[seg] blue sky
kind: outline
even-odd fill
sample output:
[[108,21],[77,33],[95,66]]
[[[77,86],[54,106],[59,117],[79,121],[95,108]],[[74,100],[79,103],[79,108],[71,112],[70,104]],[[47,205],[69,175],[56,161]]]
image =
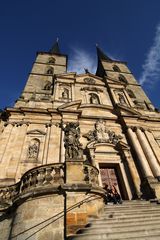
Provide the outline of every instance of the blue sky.
[[143,88],[155,106],[160,107],[159,95],[160,83],[160,0],[116,0],[112,1],[106,0],[39,0],[1,0],[0,5],[0,72],[1,76],[0,95],[0,108],[13,106],[14,102],[20,95],[24,87],[36,55],[36,51],[45,51],[49,50],[56,38],[59,38],[60,45],[62,52],[69,55],[69,70],[74,70],[83,71],[83,67],[87,67],[93,72],[97,63],[95,46],[96,42],[108,55],[117,59],[127,61],[129,67],[137,79],[143,83]]

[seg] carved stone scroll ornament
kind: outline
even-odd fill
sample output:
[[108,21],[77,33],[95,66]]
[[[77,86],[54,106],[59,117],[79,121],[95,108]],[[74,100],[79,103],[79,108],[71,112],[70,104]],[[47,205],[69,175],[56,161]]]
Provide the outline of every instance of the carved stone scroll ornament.
[[63,121],[60,125],[60,126],[64,132],[64,139],[65,155],[65,159],[68,160],[75,160],[82,159],[83,154],[82,145],[79,140],[80,138],[80,131],[79,124],[78,122],[74,123],[75,122],[71,122],[64,124]]
[[84,78],[84,82],[88,84],[95,84],[95,80],[92,78]]
[[120,139],[122,139],[122,136],[120,135],[115,135],[117,134],[113,131],[109,130],[108,129],[106,126],[106,121],[105,121],[101,119],[99,119],[95,124],[95,129],[92,131],[91,129],[88,133],[83,135],[83,137],[86,137],[90,142],[94,141],[98,143],[111,143],[115,145],[117,144]]

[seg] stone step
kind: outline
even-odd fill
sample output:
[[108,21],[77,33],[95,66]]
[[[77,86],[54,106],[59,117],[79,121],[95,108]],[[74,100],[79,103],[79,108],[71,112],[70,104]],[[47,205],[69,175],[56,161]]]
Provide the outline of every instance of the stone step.
[[160,209],[160,205],[156,205],[154,204],[150,205],[146,205],[138,206],[139,205],[133,206],[129,206],[131,205],[126,206],[122,204],[120,205],[115,205],[111,204],[109,205],[105,205],[105,206],[104,210],[106,211],[110,209],[116,209],[114,210],[118,209],[116,210],[120,209],[123,210],[127,209],[125,210],[134,209],[140,209],[155,208]]
[[135,230],[129,232],[113,233],[101,233],[103,234],[95,233],[87,233],[74,235],[67,238],[67,240],[121,240],[131,239],[146,240],[144,239],[151,240],[159,240],[160,238],[160,229],[153,229],[151,230],[143,230],[135,232]]
[[157,224],[160,226],[160,218],[156,220],[154,219],[150,220],[149,218],[148,220],[146,219],[144,223],[144,219],[141,219],[141,221],[132,221],[132,218],[129,222],[127,218],[125,221],[118,222],[112,221],[114,222],[108,222],[107,224],[105,223],[101,223],[97,222],[93,224],[91,223],[87,224],[87,228],[88,230],[92,228],[93,227],[107,228],[112,227],[113,229],[117,227],[121,227],[136,226],[134,227],[139,226],[145,226]]
[[[159,233],[156,234],[148,236],[133,237],[129,237],[128,239],[128,237],[124,237],[123,240],[160,240],[160,236]],[[71,236],[66,239],[69,240],[96,240],[94,239],[101,240],[112,240],[112,238],[108,239],[110,238],[104,238],[106,239],[102,238],[97,239],[99,238],[92,238],[94,237],[88,238],[77,238],[77,235],[73,236],[71,238]],[[119,238],[114,238],[114,240],[119,240]]]
[[[126,219],[126,218],[130,219],[131,217],[131,219],[138,218],[136,219],[142,218],[146,219],[149,218],[160,217],[160,213],[158,212],[147,213],[147,212],[142,214],[140,213],[139,213],[135,214],[137,213],[131,214],[133,213],[127,213],[129,214],[125,213],[126,214],[119,212],[121,213],[115,214],[113,213],[115,212],[111,213],[109,215],[109,213],[102,216],[101,216],[100,220],[104,221],[112,219]],[[94,220],[95,219],[91,220],[94,221]],[[97,218],[96,220],[98,220]]]
[[114,212],[116,214],[121,213],[119,212],[126,213],[138,213],[136,212],[142,213],[149,212],[153,212],[157,211],[155,212],[160,212],[160,208],[154,207],[149,207],[151,208],[136,209],[119,209],[115,208],[117,209],[112,208],[111,210],[111,208],[106,210],[106,208],[103,214],[102,215],[102,216],[108,213],[110,213]]
[[149,201],[143,200],[127,200],[123,201],[123,204],[128,205],[128,204],[131,205],[137,204],[141,205],[146,204],[153,204]]
[[123,218],[109,219],[104,220],[98,219],[90,220],[89,224],[87,225],[100,224],[98,225],[105,224],[115,224],[123,222],[124,223],[131,223],[129,222],[137,223],[141,224],[142,223],[145,221],[145,222],[149,221],[150,222],[155,221],[160,222],[160,216],[158,217],[150,217],[152,216],[145,218],[142,216],[142,217],[138,219],[136,218],[132,219],[134,218],[127,219],[129,218],[121,219]]
[[69,240],[102,240],[100,239],[107,240],[146,240],[160,240],[160,205],[155,203],[151,203],[146,201],[125,201],[124,203],[119,205],[109,204],[105,206],[105,210],[102,215],[98,218],[89,218],[90,222],[87,227],[78,231],[76,235],[66,238]]
[[160,230],[160,226],[159,223],[145,224],[145,223],[142,225],[128,225],[121,227],[123,226],[117,227],[119,226],[110,227],[112,226],[99,226],[95,225],[90,227],[91,228],[85,228],[78,231],[77,233],[86,233],[84,232],[91,233],[101,233],[99,234],[106,233],[119,233],[119,235],[122,231],[123,233],[125,232],[129,232],[134,230],[135,231],[145,230],[146,231],[154,229],[154,230],[156,229]]

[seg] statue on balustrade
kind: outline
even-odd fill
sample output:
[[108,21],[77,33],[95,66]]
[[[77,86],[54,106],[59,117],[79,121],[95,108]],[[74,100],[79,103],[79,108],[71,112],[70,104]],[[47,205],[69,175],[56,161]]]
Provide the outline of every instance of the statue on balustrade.
[[68,160],[72,160],[82,159],[83,154],[82,151],[82,145],[79,140],[80,138],[80,132],[79,123],[70,122],[70,123],[63,124],[63,122],[61,125],[62,129],[64,132],[64,139],[65,155],[65,159]]

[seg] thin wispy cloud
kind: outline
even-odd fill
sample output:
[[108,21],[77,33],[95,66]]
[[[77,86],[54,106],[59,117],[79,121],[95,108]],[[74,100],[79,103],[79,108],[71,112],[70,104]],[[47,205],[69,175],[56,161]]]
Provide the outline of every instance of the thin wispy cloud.
[[71,52],[69,64],[68,69],[68,71],[72,72],[83,73],[84,73],[84,68],[89,70],[89,72],[94,73],[95,73],[97,65],[96,61],[97,61],[95,56],[94,56],[88,52],[82,49],[72,48],[72,52]]
[[150,86],[157,82],[160,78],[160,24],[158,24],[155,35],[154,39],[153,44],[150,49],[148,53],[143,66],[142,65],[143,70],[139,81],[141,85],[142,84],[148,83]]

